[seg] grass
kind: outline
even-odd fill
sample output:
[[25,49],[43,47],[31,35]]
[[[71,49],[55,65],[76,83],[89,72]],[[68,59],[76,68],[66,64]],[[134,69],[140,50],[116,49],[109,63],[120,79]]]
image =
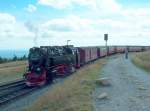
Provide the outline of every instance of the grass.
[[3,82],[11,81],[21,78],[26,69],[27,63],[27,61],[17,61],[13,62],[5,63],[0,64],[0,83]]
[[[105,60],[99,60],[92,64],[88,65],[85,67],[77,71],[76,73],[69,77],[62,83],[55,84],[52,89],[46,92],[46,94],[42,95],[35,103],[28,108],[23,110],[26,111],[93,111],[92,98],[92,92],[94,89],[96,85],[92,81],[98,77],[100,73],[100,70],[105,63]],[[86,81],[86,82],[84,81],[85,79]]]
[[132,57],[132,62],[139,67],[149,72],[150,72],[150,51],[145,52],[135,53]]

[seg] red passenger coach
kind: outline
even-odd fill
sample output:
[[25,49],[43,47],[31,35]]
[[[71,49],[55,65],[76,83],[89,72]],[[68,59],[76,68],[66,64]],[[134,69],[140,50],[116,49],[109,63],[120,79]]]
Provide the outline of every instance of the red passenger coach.
[[105,57],[107,54],[106,48],[105,47],[101,47],[100,50],[100,57]]
[[142,47],[138,46],[128,46],[129,53],[130,52],[138,52],[142,51]]
[[97,59],[98,57],[97,47],[82,47],[78,48],[78,49],[80,56],[80,64],[83,65],[89,62]]
[[86,63],[88,63],[90,60],[90,48],[86,47],[79,47],[78,49],[80,56],[80,64],[83,65]]
[[110,46],[112,47],[108,47],[108,55],[110,55],[115,54],[116,50],[116,47],[114,46]]
[[117,53],[124,53],[126,48],[126,46],[118,46],[116,52]]
[[90,54],[90,60],[92,61],[97,59],[98,57],[97,51],[97,47],[91,47],[93,48],[89,48],[91,49]]
[[100,49],[101,48],[97,47],[97,57],[100,58]]

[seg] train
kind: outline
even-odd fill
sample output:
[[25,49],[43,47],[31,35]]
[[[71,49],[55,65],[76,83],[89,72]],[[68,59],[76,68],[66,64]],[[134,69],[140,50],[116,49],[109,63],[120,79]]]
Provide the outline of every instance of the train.
[[124,53],[126,49],[127,50],[130,52],[139,52],[143,51],[150,50],[150,47],[148,46],[110,46],[106,47],[102,46],[100,47],[96,46],[90,47],[75,47],[72,45],[68,45],[64,46],[46,46],[34,47],[30,48],[28,58],[28,69],[26,73],[24,75],[25,82],[27,86],[31,87],[32,86],[41,86],[47,84],[52,83],[55,78],[64,77],[65,77],[73,73],[81,67],[91,62],[103,57],[108,56],[119,53]]

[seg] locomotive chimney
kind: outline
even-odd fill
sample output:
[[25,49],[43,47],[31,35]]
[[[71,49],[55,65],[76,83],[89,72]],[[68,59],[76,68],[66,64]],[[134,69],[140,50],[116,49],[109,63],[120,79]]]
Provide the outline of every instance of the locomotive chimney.
[[67,40],[67,47],[68,45],[71,40]]

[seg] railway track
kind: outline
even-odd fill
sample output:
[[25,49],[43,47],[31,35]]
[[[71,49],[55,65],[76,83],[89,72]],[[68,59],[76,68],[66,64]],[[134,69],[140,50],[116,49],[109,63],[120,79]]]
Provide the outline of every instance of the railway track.
[[9,88],[15,87],[19,85],[24,84],[24,79],[20,79],[18,80],[9,82],[5,82],[0,84],[0,91],[5,90]]
[[23,79],[19,79],[21,80],[14,81],[7,83],[0,84],[0,105],[2,105],[10,101],[22,96],[31,92],[36,89],[37,89],[37,87],[29,88],[26,86]]

